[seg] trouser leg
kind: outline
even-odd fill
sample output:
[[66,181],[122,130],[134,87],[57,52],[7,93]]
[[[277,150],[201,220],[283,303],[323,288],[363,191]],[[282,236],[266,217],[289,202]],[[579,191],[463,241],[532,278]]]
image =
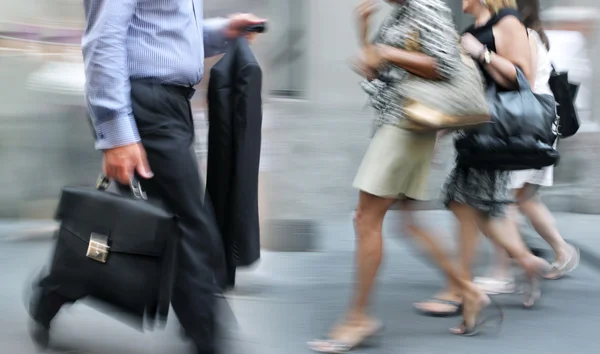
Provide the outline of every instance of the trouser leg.
[[132,84],[133,111],[154,177],[142,183],[150,198],[154,195],[159,197],[178,216],[181,233],[178,248],[178,267],[172,299],[172,305],[180,322],[197,347],[199,353],[217,353],[216,330],[217,311],[215,295],[221,291],[217,285],[226,274],[222,243],[210,203],[204,202],[203,188],[195,154],[193,150],[194,134],[193,122],[188,99],[176,91],[160,85]]

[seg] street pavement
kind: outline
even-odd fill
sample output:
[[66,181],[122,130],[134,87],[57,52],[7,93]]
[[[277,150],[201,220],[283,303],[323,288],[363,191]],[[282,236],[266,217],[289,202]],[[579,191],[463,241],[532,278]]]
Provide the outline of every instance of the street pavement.
[[[393,211],[386,220],[385,259],[375,298],[374,312],[387,324],[384,335],[377,345],[356,352],[377,354],[400,353],[529,353],[536,352],[561,354],[569,351],[585,354],[598,353],[596,328],[599,317],[600,268],[584,261],[573,275],[560,281],[546,282],[544,298],[538,309],[521,310],[519,295],[503,296],[497,299],[505,308],[506,317],[503,329],[498,335],[493,331],[474,338],[464,338],[451,335],[446,330],[457,322],[458,318],[444,319],[421,317],[412,310],[411,302],[431,296],[441,285],[441,276],[398,231],[399,217]],[[262,260],[254,268],[240,271],[237,289],[227,296],[237,320],[238,330],[228,334],[230,342],[243,349],[228,352],[232,354],[310,353],[305,346],[305,341],[321,335],[334,323],[348,301],[352,282],[353,251],[354,247],[350,216],[319,223],[316,228],[319,241],[314,252],[263,252]],[[85,304],[77,304],[60,314],[55,323],[53,339],[56,346],[74,353],[104,354],[113,353],[131,354],[138,353],[176,354],[189,352],[189,345],[181,339],[175,317],[171,316],[165,330],[142,334]],[[51,238],[39,232],[38,237],[14,237],[16,225],[0,223],[0,266],[4,271],[0,273],[0,354],[27,354],[35,352],[26,332],[27,316],[23,305],[24,287],[49,258],[52,245]],[[600,215],[557,214],[558,224],[565,237],[582,246],[587,252],[600,254],[600,242],[597,237]],[[439,211],[423,211],[417,217],[430,224],[450,251],[454,252],[453,242],[454,220],[448,213]],[[488,242],[483,242],[477,268],[479,273],[484,272],[489,252]]]

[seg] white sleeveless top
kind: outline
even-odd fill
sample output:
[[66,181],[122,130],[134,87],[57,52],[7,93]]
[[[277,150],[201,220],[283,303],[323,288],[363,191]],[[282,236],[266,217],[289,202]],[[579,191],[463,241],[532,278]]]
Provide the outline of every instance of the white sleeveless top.
[[[534,38],[537,44],[537,67],[536,76],[533,89],[533,92],[537,94],[546,94],[553,95],[548,82],[551,74],[551,63],[547,49],[536,31],[528,29],[529,35]],[[553,166],[549,166],[539,170],[530,170],[512,171],[509,189],[517,189],[521,188],[526,184],[531,184],[548,187],[553,185]],[[556,148],[556,141],[553,147]]]
[[537,69],[533,92],[537,94],[546,94],[553,95],[548,82],[552,71],[551,63],[548,52],[540,37],[536,31],[528,29],[529,35],[536,41],[537,45]]

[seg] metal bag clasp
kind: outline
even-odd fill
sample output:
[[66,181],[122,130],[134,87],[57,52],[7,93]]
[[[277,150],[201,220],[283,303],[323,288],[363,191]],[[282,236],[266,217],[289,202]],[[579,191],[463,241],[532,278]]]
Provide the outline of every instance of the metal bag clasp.
[[108,245],[108,236],[103,235],[95,233],[91,233],[90,239],[88,247],[86,256],[91,259],[92,259],[101,263],[106,263],[110,247]]

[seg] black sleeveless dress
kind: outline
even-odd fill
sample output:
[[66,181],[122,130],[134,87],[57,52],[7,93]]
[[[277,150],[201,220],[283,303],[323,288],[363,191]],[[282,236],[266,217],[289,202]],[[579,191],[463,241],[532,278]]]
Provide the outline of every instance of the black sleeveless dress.
[[[491,171],[463,168],[455,164],[446,179],[442,188],[441,199],[447,208],[451,202],[468,205],[491,217],[505,217],[507,202],[513,198],[509,186],[511,173],[504,171]],[[491,51],[497,51],[493,32],[493,26],[506,16],[514,16],[520,19],[518,12],[513,9],[503,9],[485,24],[477,27],[473,26],[466,29],[464,33],[470,33],[482,43]],[[488,85],[494,81],[482,66],[481,68]]]
[[[496,45],[494,36],[493,31],[493,26],[497,25],[499,22],[501,20],[508,16],[513,16],[521,20],[520,15],[516,9],[506,8],[508,9],[502,9],[485,24],[481,26],[477,26],[473,25],[467,28],[463,33],[469,33],[479,40],[482,44],[486,45],[489,50],[496,53]],[[482,71],[486,80],[486,84],[490,84],[493,80],[481,64],[479,64]]]

